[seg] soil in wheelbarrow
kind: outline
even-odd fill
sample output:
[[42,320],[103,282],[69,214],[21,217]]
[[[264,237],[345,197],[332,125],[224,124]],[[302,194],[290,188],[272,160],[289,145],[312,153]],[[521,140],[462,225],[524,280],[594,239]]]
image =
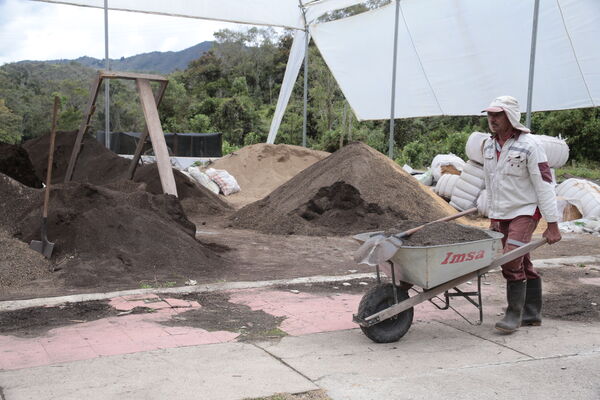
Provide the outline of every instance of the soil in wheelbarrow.
[[[402,239],[403,245],[408,246],[429,246],[453,244],[481,240],[491,238],[486,232],[477,228],[465,226],[451,222],[438,222],[427,226],[411,235]],[[387,230],[386,233],[399,233],[418,226],[422,224],[421,222],[407,221],[402,221],[396,224],[394,230]]]
[[362,143],[356,142],[346,146],[331,155],[307,168],[278,188],[265,198],[241,209],[230,218],[231,226],[273,234],[293,234],[323,236],[340,236],[375,230],[393,228],[397,221],[407,220],[428,222],[455,213],[454,209],[441,200],[381,153]]

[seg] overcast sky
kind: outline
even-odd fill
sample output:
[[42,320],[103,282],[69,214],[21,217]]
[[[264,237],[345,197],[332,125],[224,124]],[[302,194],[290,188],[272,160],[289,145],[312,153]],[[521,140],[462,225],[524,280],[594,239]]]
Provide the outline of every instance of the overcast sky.
[[[73,59],[82,56],[89,56],[104,59],[104,10],[24,0],[0,0],[0,65],[21,60]],[[223,28],[240,29],[243,25],[184,18],[115,11],[109,11],[109,58],[120,58],[153,51],[178,51],[207,40],[213,40],[213,33]]]

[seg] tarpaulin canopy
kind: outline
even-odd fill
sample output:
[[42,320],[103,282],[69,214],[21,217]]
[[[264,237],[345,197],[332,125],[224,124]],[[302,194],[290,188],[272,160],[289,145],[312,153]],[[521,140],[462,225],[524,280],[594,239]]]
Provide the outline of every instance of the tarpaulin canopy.
[[[460,0],[452,1],[430,0],[401,0],[400,5],[395,118],[441,115],[477,115],[494,98],[500,95],[513,95],[525,104],[527,93],[534,0]],[[540,0],[540,6],[532,110],[538,111],[600,106],[600,0]],[[345,96],[358,118],[362,120],[390,118],[390,106],[395,6],[391,4],[379,9],[344,19],[311,26],[310,32]]]
[[[394,111],[390,113],[395,11],[395,2],[376,10],[331,22],[317,23],[317,18],[327,12],[360,3],[364,0],[122,0],[108,0],[108,9],[287,27],[303,31],[308,24],[312,36],[358,119],[363,120],[439,115],[475,115],[496,96],[508,94],[517,97],[523,105],[527,97],[534,0],[398,0],[400,13],[398,35],[397,79]],[[539,22],[532,110],[537,111],[599,106],[600,99],[600,0],[540,0]],[[268,141],[273,142],[306,50],[304,43],[306,33],[296,34]],[[49,2],[103,8],[105,0],[41,0]]]
[[[333,10],[344,8],[365,1],[363,0],[192,0],[108,0],[108,10],[132,11],[137,12],[231,22],[259,25],[277,26],[304,30],[307,23],[311,23],[323,14]],[[65,4],[98,8],[104,8],[104,0],[36,0],[52,3]],[[304,17],[304,11],[306,15],[306,21]]]

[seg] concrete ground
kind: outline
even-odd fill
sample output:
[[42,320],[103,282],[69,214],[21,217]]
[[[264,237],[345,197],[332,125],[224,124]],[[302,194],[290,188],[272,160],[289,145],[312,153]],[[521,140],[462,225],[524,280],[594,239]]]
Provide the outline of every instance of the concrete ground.
[[[278,393],[298,393],[323,390],[330,399],[493,399],[516,398],[541,399],[600,399],[600,323],[545,319],[542,327],[524,327],[512,335],[499,335],[492,326],[502,313],[504,291],[500,279],[490,279],[483,287],[484,325],[472,325],[451,311],[440,311],[427,302],[415,307],[415,319],[409,331],[399,342],[379,345],[370,341],[351,320],[361,298],[361,291],[323,294],[315,291],[287,290],[263,283],[219,285],[200,289],[228,293],[231,302],[284,319],[279,328],[287,336],[242,342],[237,332],[207,330],[196,327],[167,326],[160,323],[204,306],[196,302],[174,298],[176,290],[126,292],[103,295],[122,315],[55,328],[42,335],[32,337],[0,336],[0,400],[43,399],[219,399],[230,400],[265,397]],[[477,318],[477,310],[463,300],[456,300],[457,310],[473,321]],[[567,261],[561,258],[536,262],[542,269],[558,267]],[[31,302],[2,302],[0,308],[5,310],[31,306]],[[155,312],[144,314],[128,314],[128,310],[141,305],[153,308]],[[342,279],[319,277],[295,282],[300,283]],[[38,300],[39,305],[60,303],[57,299]],[[585,262],[600,262],[597,257]]]

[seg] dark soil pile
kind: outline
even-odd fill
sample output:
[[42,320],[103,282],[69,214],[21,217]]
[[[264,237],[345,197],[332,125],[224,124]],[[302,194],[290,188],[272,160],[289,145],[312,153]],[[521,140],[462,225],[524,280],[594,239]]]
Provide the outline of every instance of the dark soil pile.
[[[130,185],[128,190],[122,182],[122,191],[86,183],[71,182],[67,184],[56,185],[51,191],[48,221],[48,239],[55,243],[53,258],[54,267],[61,270],[61,275],[70,286],[82,287],[123,283],[124,288],[131,285],[129,276],[153,280],[161,279],[178,280],[189,278],[190,272],[196,276],[209,276],[216,267],[221,268],[228,263],[219,255],[194,239],[195,227],[186,217],[177,199],[172,196],[151,194],[144,190],[136,190]],[[0,202],[12,197],[11,204],[19,203],[12,215],[0,214],[0,224],[13,235],[27,243],[34,239],[39,240],[43,190],[28,189],[6,177],[0,180],[2,197]]]
[[26,150],[19,146],[0,142],[0,172],[11,177],[27,186],[38,188],[42,188],[42,180],[37,177],[34,169]]
[[[198,215],[205,216],[218,215],[222,215],[233,211],[233,207],[225,201],[203,186],[190,181],[184,174],[177,170],[173,170],[177,188],[178,196],[185,211],[192,217]],[[157,164],[149,164],[137,168],[133,181],[146,183],[146,191],[155,194],[159,194],[163,193],[162,187],[159,176]]]
[[[100,185],[126,178],[129,161],[108,150],[92,136],[85,135],[82,142],[81,148],[73,174],[72,181],[85,182]],[[61,131],[56,133],[56,141],[54,153],[52,175],[52,183],[62,183],[64,179],[77,133],[77,131]],[[37,176],[45,178],[47,167],[50,135],[48,134],[28,141],[23,144],[23,148],[27,151],[35,169]]]
[[[90,183],[96,185],[112,184],[117,188],[121,187],[119,182],[127,179],[127,172],[130,162],[107,149],[92,136],[86,135],[83,140],[81,150],[74,171],[72,181]],[[221,215],[232,210],[231,206],[209,190],[190,181],[187,177],[177,170],[173,170],[175,177],[179,198],[186,212],[196,215]],[[57,132],[52,175],[52,183],[63,183],[77,132]],[[45,177],[48,159],[49,135],[43,136],[26,142],[23,146],[29,154],[38,177]],[[150,164],[137,168],[133,181],[146,183],[145,190],[155,194],[162,194],[163,192],[156,164]]]
[[264,199],[244,207],[231,217],[232,226],[276,234],[331,235],[345,235],[367,231],[393,228],[397,222],[402,220],[421,221],[431,221],[453,213],[453,209],[435,199],[435,195],[429,192],[395,163],[377,151],[362,143],[352,143],[306,169],[281,186]]

